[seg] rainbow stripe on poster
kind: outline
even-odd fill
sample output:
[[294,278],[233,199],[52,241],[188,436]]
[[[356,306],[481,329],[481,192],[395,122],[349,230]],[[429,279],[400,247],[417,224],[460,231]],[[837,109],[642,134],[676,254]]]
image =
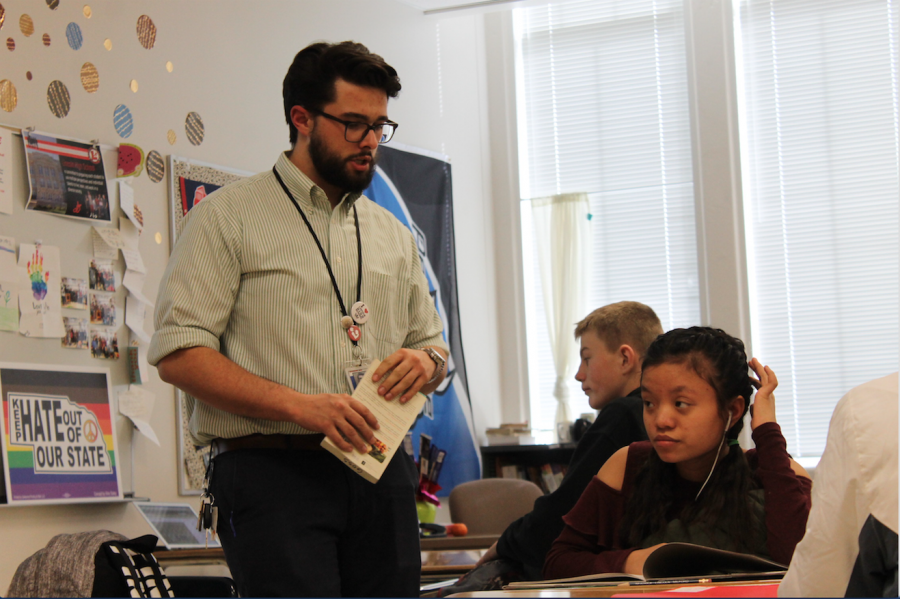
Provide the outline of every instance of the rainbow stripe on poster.
[[0,417],[3,427],[2,442],[7,503],[53,503],[115,500],[122,498],[119,471],[116,461],[116,442],[110,404],[109,372],[105,369],[3,364],[0,368]]

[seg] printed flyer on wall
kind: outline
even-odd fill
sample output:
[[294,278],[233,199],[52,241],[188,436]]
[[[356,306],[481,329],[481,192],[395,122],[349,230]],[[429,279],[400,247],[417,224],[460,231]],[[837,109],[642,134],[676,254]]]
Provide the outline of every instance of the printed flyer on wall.
[[43,211],[59,215],[110,222],[110,202],[102,156],[98,146],[73,140],[69,140],[34,131],[22,130],[30,189],[29,200],[26,206],[27,210]]
[[3,431],[2,450],[7,504],[44,504],[122,500],[122,493],[116,450],[117,446],[111,411],[111,385],[108,369],[97,368],[6,363],[0,363],[0,392],[2,399],[0,422]]

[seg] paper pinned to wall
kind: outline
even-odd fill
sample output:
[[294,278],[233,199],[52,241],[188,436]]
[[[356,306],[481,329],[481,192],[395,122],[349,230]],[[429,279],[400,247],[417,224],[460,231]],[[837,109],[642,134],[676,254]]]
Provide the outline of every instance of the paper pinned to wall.
[[118,404],[119,412],[132,420],[137,429],[158,446],[160,446],[158,438],[150,423],[155,401],[155,395],[138,386],[130,385],[127,391],[120,391],[118,395]]
[[18,291],[18,269],[16,263],[15,238],[10,237],[0,237],[0,331],[17,331],[19,326]]
[[143,229],[143,216],[141,211],[134,201],[134,190],[128,182],[120,180],[118,182],[120,207],[127,217],[139,231]]
[[61,314],[61,298],[60,253],[58,247],[38,244],[21,244],[19,260],[19,306],[21,313],[18,332],[27,337],[63,337],[65,333]]
[[119,218],[119,225],[120,234],[123,242],[122,253],[125,259],[127,268],[134,271],[145,274],[147,271],[141,256],[139,249],[139,238],[140,232],[132,222],[124,218]]
[[125,322],[129,329],[143,342],[149,344],[151,340],[149,335],[144,330],[144,324],[148,302],[142,301],[130,292],[126,300]]
[[123,245],[120,233],[115,229],[106,227],[102,228],[94,227],[92,231],[93,257],[105,260],[116,260],[118,257],[118,250]]
[[0,132],[0,213],[13,214],[13,199],[12,162],[12,143],[13,135],[11,131],[4,129]]

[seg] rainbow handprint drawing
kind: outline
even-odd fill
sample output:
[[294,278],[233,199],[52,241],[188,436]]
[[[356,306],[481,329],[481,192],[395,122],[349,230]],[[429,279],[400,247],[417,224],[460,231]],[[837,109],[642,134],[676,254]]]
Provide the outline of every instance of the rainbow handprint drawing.
[[43,300],[46,296],[48,291],[47,283],[49,280],[50,272],[43,273],[43,256],[37,247],[31,260],[27,264],[27,272],[31,280],[32,292],[35,299],[39,301]]

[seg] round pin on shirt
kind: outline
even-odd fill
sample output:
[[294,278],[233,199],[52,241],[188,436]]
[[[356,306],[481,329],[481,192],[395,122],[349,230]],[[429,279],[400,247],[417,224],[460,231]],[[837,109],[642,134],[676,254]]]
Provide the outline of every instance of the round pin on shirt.
[[351,341],[358,342],[361,337],[361,331],[359,327],[355,325],[351,325],[347,330],[347,334]]
[[359,301],[352,305],[350,311],[350,315],[356,324],[364,324],[369,318],[369,310],[366,304],[361,301]]
[[346,315],[341,318],[341,324],[343,328],[348,329],[354,324],[353,319],[349,316]]

